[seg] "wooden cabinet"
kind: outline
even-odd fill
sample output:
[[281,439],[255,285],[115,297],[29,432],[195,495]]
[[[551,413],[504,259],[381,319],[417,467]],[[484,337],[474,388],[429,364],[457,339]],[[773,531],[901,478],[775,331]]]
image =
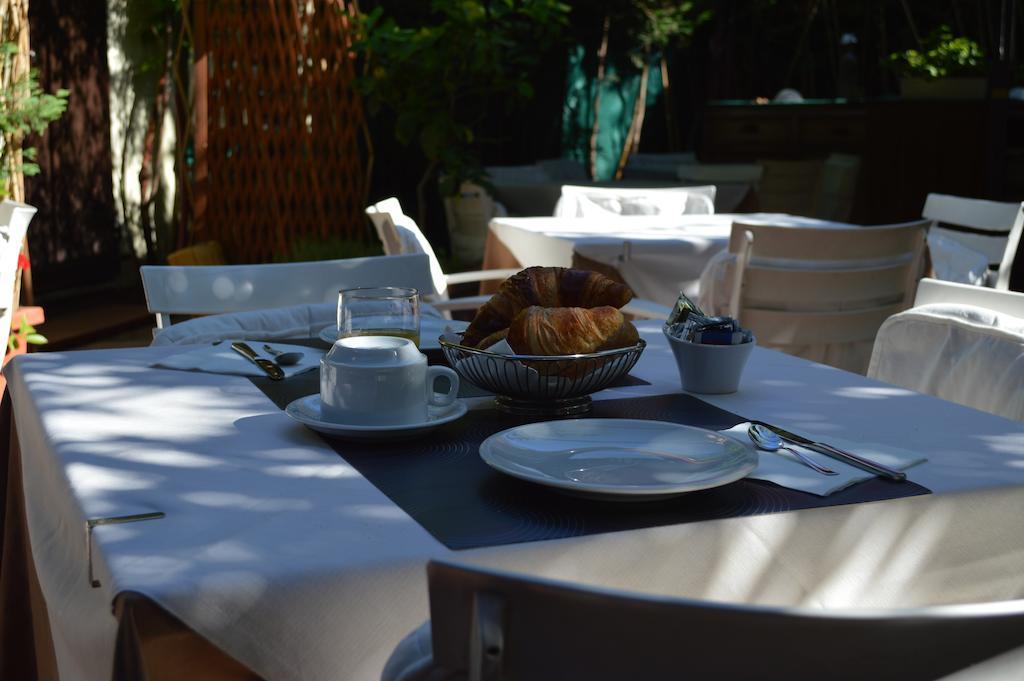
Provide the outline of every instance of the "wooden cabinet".
[[869,225],[918,218],[928,192],[937,192],[1001,200],[1022,200],[1024,172],[1024,103],[1004,100],[938,101],[883,100],[860,103],[842,104],[823,102],[784,105],[710,104],[705,109],[698,149],[699,160],[707,162],[814,159],[838,152],[861,156],[862,166],[851,220]]

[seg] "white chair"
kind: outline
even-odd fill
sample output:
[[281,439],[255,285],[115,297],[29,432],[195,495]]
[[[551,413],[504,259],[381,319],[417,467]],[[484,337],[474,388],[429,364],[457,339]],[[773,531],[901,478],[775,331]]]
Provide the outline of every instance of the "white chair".
[[716,188],[712,185],[706,186],[656,188],[636,187],[603,187],[562,185],[561,195],[554,213],[556,217],[606,217],[610,215],[658,215],[713,214]]
[[921,271],[927,220],[903,224],[845,229],[790,227],[733,223],[728,251],[736,256],[729,308],[743,326],[752,330],[760,345],[862,374],[868,367],[873,341],[879,326],[890,316],[910,306]]
[[861,165],[861,157],[855,155],[832,153],[824,161],[814,197],[813,216],[822,219],[838,221],[849,221],[855,199]]
[[[336,260],[273,264],[206,266],[144,266],[140,268],[149,312],[156,316],[156,333],[171,326],[171,315],[222,315],[226,313],[255,313],[251,320],[259,322],[262,312],[273,309],[322,304],[336,305],[338,292],[342,288],[385,286],[411,287],[423,291],[432,289],[428,258],[424,253],[394,257],[382,256]],[[277,328],[272,326],[265,329],[271,333]]]
[[[929,245],[937,235],[956,242],[968,249],[983,256],[992,270],[999,268],[1007,249],[1008,238],[1020,214],[1024,204],[992,201],[932,193],[927,196],[922,216],[935,222],[929,233]],[[963,281],[955,271],[945,275],[937,270],[940,279]]]
[[[383,671],[382,681],[496,680],[501,679],[617,681],[624,679],[730,679],[931,680],[992,660],[1024,645],[1024,600],[885,610],[830,610],[733,604],[629,593],[431,561],[427,566],[431,620],[400,643]],[[1018,655],[1010,678],[1022,677]]]
[[456,195],[443,197],[444,208],[452,254],[459,263],[479,263],[483,259],[489,223],[493,217],[507,217],[507,211],[503,205],[493,199],[484,187],[472,182],[462,182]]
[[1022,252],[1022,232],[1024,232],[1024,203],[1022,203],[1008,238],[1007,243],[996,277],[995,289],[1003,290],[1024,291],[1024,256],[1018,260],[1017,256]]
[[929,279],[924,279],[919,284],[914,307],[891,317],[882,324],[876,338],[867,375],[872,378],[1016,420],[1024,420],[1024,311],[1024,294]]
[[437,308],[444,311],[465,310],[474,310],[488,300],[490,296],[472,296],[449,300],[448,289],[450,285],[495,280],[503,280],[516,273],[517,269],[501,269],[466,272],[448,275],[444,273],[431,245],[414,220],[409,216],[405,215],[397,198],[392,197],[368,207],[365,211],[373,224],[388,256],[403,254],[424,254],[428,257],[434,298],[431,302]]
[[19,301],[14,301],[14,293],[18,258],[29,224],[38,209],[29,205],[8,200],[4,200],[0,205],[0,337],[3,341],[5,350],[12,323],[13,309]]
[[[519,272],[519,269],[497,269],[460,273],[449,275],[444,274],[428,241],[411,218],[401,213],[401,206],[396,198],[390,198],[365,209],[374,225],[387,253],[425,252],[430,258],[430,268],[435,290],[438,295],[430,301],[434,308],[445,313],[460,310],[475,310],[491,298],[490,294],[449,299],[447,293],[448,285],[493,280],[503,280]],[[650,301],[635,299],[622,308],[623,312],[636,318],[665,319],[671,309]]]

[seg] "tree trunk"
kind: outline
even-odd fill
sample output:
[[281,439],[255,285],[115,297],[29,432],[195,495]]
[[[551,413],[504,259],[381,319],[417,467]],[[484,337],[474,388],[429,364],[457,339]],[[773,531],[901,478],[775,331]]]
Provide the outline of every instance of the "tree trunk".
[[158,168],[162,138],[163,122],[171,93],[170,82],[170,74],[173,44],[173,34],[172,23],[168,21],[165,30],[166,51],[162,71],[157,83],[156,91],[144,139],[142,161],[139,175],[140,185],[140,223],[147,250],[147,262],[162,262],[164,254],[163,241],[158,233],[153,208],[160,186],[160,173]]
[[599,131],[599,121],[601,102],[601,90],[603,86],[610,30],[610,12],[606,12],[603,23],[601,43],[597,54],[598,60],[595,93],[593,104],[593,124],[589,144],[589,167],[591,180],[597,180],[597,143]]
[[614,177],[617,181],[622,178],[623,170],[630,156],[635,152],[638,147],[646,110],[647,85],[650,71],[649,60],[649,55],[645,55],[646,59],[641,74],[638,96],[634,104],[630,126],[627,133],[616,169]]
[[420,231],[426,233],[427,206],[425,197],[427,184],[435,177],[438,161],[434,160],[429,163],[417,185],[416,191],[417,199],[417,221]]
[[660,61],[660,70],[663,93],[666,128],[668,136],[669,148],[669,152],[678,152],[680,148],[680,139],[677,119],[666,57],[662,54]]

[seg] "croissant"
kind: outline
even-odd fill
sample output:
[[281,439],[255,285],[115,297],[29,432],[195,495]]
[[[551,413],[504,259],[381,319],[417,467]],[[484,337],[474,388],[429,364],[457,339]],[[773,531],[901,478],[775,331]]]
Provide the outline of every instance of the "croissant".
[[532,306],[518,313],[508,330],[507,341],[516,354],[543,355],[568,355],[589,353],[635,345],[639,339],[638,331],[617,308],[606,306],[589,309],[573,307],[547,308]]
[[525,308],[532,306],[547,308],[567,307],[590,308],[605,306],[620,308],[632,299],[633,293],[629,287],[599,273],[583,270],[555,267],[532,267],[523,270],[505,281],[491,299],[480,308],[463,336],[463,345],[478,347],[482,340],[496,332],[509,327],[516,315]]

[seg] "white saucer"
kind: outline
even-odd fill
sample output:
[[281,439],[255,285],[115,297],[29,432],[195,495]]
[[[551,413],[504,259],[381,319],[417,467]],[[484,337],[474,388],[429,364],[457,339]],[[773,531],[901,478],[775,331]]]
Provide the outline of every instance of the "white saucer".
[[[457,320],[450,320],[434,317],[421,317],[420,328],[420,350],[435,349],[441,349],[438,339],[444,332],[448,326],[456,332],[464,331],[468,326],[468,322]],[[322,341],[332,344],[337,340],[338,332],[337,325],[331,325],[324,328],[319,332],[318,336]]]
[[645,420],[592,418],[534,423],[509,429],[490,436],[480,445],[480,455],[485,462],[499,471],[518,478],[580,495],[618,500],[651,500],[723,485],[743,478],[756,468],[759,458],[754,450],[716,432],[673,423]]
[[458,399],[450,406],[442,408],[429,407],[427,420],[420,423],[393,425],[372,425],[344,424],[322,420],[321,412],[320,394],[313,394],[296,400],[287,405],[285,412],[288,416],[317,432],[334,437],[352,440],[370,441],[407,438],[412,437],[459,418],[467,412],[467,405]]

